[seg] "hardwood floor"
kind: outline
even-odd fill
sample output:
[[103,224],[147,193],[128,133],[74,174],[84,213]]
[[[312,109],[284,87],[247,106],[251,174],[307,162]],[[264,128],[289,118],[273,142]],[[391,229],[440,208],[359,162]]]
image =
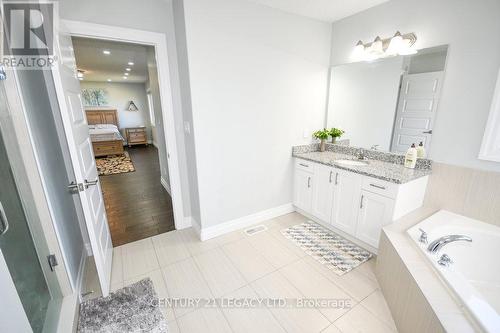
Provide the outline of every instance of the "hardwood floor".
[[100,176],[100,180],[113,243],[114,247],[170,231],[175,229],[171,197],[160,183],[160,169],[157,149],[151,145],[147,147],[138,146],[127,149],[136,170],[135,172],[112,175]]

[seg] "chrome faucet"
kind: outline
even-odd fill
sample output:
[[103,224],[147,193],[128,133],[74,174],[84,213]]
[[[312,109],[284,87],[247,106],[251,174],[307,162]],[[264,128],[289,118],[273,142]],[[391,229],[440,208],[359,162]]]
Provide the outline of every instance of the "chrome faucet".
[[438,253],[441,248],[450,243],[458,241],[463,241],[472,242],[472,240],[470,237],[463,235],[448,235],[439,238],[430,243],[427,249],[429,252],[434,253]]
[[365,153],[364,155],[364,150],[362,149],[360,149],[358,155],[358,160],[365,160],[366,158]]

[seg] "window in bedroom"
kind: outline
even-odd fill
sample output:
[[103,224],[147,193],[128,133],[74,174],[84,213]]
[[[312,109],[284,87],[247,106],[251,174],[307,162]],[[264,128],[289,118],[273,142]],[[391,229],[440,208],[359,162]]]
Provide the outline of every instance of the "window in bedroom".
[[150,118],[151,124],[153,126],[155,126],[155,120],[154,107],[152,94],[149,91],[147,94],[148,105]]

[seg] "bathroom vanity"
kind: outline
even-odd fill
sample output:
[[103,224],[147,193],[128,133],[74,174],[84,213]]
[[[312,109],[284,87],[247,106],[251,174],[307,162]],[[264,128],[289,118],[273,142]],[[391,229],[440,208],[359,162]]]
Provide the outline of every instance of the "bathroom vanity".
[[[417,169],[408,169],[403,166],[401,156],[396,154],[377,152],[331,144],[328,151],[320,152],[306,146],[294,147],[294,192],[293,201],[297,210],[336,232],[364,245],[369,245],[369,249],[376,252],[382,227],[393,222],[400,217],[422,206],[429,175],[431,171],[431,164],[429,160],[421,160]],[[356,153],[368,155],[369,159],[359,160]]]

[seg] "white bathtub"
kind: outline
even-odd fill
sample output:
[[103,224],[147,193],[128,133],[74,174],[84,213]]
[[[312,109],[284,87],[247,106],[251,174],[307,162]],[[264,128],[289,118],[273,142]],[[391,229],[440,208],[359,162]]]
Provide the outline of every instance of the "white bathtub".
[[[454,292],[476,322],[485,332],[500,332],[500,227],[485,223],[446,211],[441,210],[408,230],[410,236],[443,279]],[[443,247],[436,256],[427,252],[427,246],[419,242],[420,233],[419,228],[427,232],[429,243],[442,236],[453,234],[459,234],[468,236],[472,238],[472,243],[462,241],[450,243]],[[448,254],[454,262],[447,267],[438,264],[437,261],[442,254]]]

